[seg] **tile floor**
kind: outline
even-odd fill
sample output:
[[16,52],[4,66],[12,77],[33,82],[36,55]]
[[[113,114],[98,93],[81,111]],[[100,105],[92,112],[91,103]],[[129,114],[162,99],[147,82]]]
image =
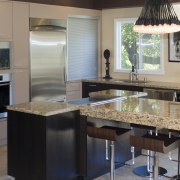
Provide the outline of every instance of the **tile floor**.
[[[144,156],[140,156],[136,158],[136,164],[133,166],[124,166],[116,170],[115,173],[116,180],[149,180],[152,178],[142,177],[136,176],[132,171],[133,168],[140,165],[144,165],[146,162],[146,157]],[[158,179],[163,180],[168,180],[172,179],[170,178],[171,177],[177,173],[177,163],[173,161],[168,160],[168,155],[160,154],[160,165],[162,166],[168,170],[168,172],[166,175],[170,177],[168,178],[166,177],[161,177]],[[7,174],[7,146],[0,146],[0,180],[12,180],[12,178],[8,177]],[[96,180],[109,180],[109,174],[106,174],[102,176],[95,179]],[[177,159],[177,150],[173,151],[172,150],[172,155],[173,159]]]

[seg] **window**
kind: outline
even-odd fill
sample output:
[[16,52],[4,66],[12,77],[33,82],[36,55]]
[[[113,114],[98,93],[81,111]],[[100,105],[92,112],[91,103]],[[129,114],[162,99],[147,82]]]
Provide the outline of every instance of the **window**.
[[138,68],[138,72],[148,74],[149,73],[155,74],[162,73],[162,39],[160,35],[154,34],[140,34],[133,31],[133,26],[135,22],[135,19],[116,19],[115,22],[115,71],[128,71],[128,72],[132,69],[132,65],[133,65]]

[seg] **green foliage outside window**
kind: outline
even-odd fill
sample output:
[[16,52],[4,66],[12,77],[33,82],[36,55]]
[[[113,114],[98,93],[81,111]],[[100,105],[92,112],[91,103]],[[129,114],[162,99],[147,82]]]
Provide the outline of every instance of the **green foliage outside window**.
[[135,54],[138,60],[137,64],[139,69],[148,70],[159,70],[160,68],[160,35],[152,34],[140,34],[133,31],[133,23],[122,23],[121,26],[121,46],[119,50],[121,51],[121,68],[124,69],[131,69],[132,65],[132,63],[134,63],[134,56]]

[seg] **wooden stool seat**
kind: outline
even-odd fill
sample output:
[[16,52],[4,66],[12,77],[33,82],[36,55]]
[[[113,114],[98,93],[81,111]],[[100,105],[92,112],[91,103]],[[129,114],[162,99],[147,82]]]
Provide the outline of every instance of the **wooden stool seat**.
[[130,136],[130,145],[143,149],[149,150],[162,153],[167,153],[175,149],[179,146],[179,143],[178,138],[175,137],[169,138],[168,135],[162,134],[158,134],[158,136],[157,136],[154,134],[151,135],[147,134],[143,136]]
[[126,133],[130,133],[131,129],[120,128],[118,127],[105,126],[99,127],[87,126],[87,133],[89,137],[97,138],[102,139],[113,141],[121,141],[119,140],[128,134]]

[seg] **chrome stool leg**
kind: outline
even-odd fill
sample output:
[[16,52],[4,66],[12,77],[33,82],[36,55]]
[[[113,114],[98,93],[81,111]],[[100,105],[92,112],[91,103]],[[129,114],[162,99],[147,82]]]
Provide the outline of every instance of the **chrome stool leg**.
[[135,150],[134,146],[131,146],[131,150],[132,158],[132,165],[136,164],[135,163],[135,152],[134,148]]
[[[135,163],[135,150],[134,146],[131,146],[131,150],[132,160],[132,165],[136,164]],[[131,127],[131,131],[133,128],[134,127]]]
[[[147,157],[148,155],[147,160],[147,165],[139,166],[133,169],[133,172],[137,175],[143,177],[150,177],[150,157],[151,159],[150,155],[150,151],[148,149],[147,151]],[[150,129],[149,134],[152,134],[152,130],[151,131]]]
[[107,140],[105,140],[105,144],[106,152],[106,160],[109,160],[109,141]]
[[115,160],[114,153],[114,141],[111,141],[110,148],[111,146],[111,154],[110,167],[111,168],[110,173],[110,180],[114,180],[114,158]]
[[153,167],[154,171],[153,176],[153,180],[158,180],[159,172],[159,166],[158,168],[159,164],[159,153],[158,152],[154,152],[154,169]]

